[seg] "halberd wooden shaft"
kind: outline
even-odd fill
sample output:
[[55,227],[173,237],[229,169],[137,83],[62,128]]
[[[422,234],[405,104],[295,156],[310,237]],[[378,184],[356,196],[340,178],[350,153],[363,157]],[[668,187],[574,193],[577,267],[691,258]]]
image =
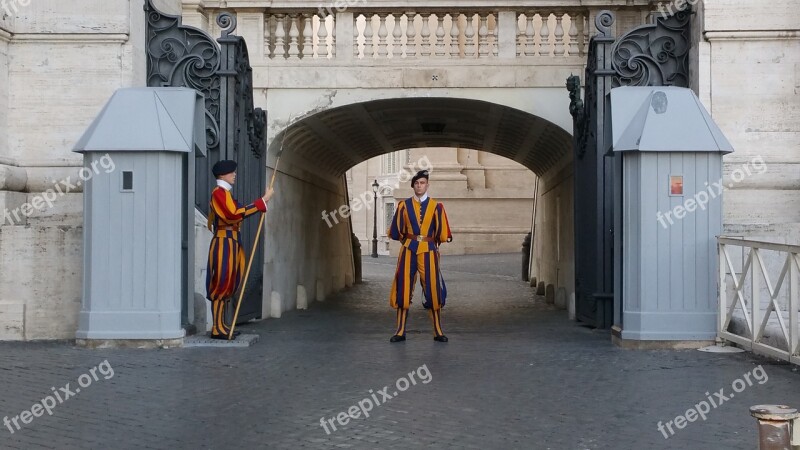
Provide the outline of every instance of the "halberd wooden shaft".
[[[266,211],[260,217],[256,236],[248,263],[246,269],[245,277],[241,286],[235,311],[228,337],[228,341],[233,338],[235,328],[243,297],[251,268],[258,245],[260,241],[260,235],[265,221]],[[276,158],[276,162],[271,179],[268,190],[273,188],[274,183],[280,159],[280,155]]]

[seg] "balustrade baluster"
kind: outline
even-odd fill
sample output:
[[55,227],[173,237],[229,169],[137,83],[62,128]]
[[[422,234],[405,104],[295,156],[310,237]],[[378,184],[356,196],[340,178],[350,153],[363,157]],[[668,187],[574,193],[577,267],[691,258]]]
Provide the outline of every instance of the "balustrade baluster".
[[353,57],[358,58],[360,53],[360,49],[359,38],[360,34],[358,28],[358,20],[361,14],[354,14],[353,17]]
[[551,56],[551,51],[549,39],[550,36],[548,23],[549,21],[550,14],[541,14],[542,23],[540,33],[539,56]]
[[479,58],[483,58],[487,57],[489,53],[488,44],[488,14],[479,14],[479,18],[480,24],[478,33],[479,35],[479,41],[478,52]]
[[374,58],[374,48],[373,37],[374,33],[373,26],[373,14],[365,14],[364,43],[364,58],[369,59]]
[[583,22],[582,20],[583,30],[583,36],[584,47],[583,49],[585,55],[588,51],[587,45],[588,45],[590,37],[590,28],[593,28],[589,24],[589,20],[590,16],[588,14],[583,16]]
[[450,54],[451,58],[458,58],[460,55],[459,37],[460,37],[459,23],[460,13],[450,13],[451,20],[450,41]]
[[265,13],[264,34],[264,54],[265,58],[269,59],[272,57],[271,44],[271,15]]
[[475,45],[474,38],[475,34],[473,25],[474,17],[474,13],[466,13],[465,46],[465,57],[475,57]]
[[317,57],[324,58],[328,58],[327,35],[328,35],[326,26],[327,16],[324,18],[320,18],[319,25],[317,32],[318,41],[317,42]]
[[332,57],[336,57],[336,16],[331,14],[331,21],[330,19],[331,29],[331,41],[329,45],[330,47],[330,53]]
[[378,57],[382,59],[386,58],[388,53],[387,42],[388,30],[386,24],[387,13],[378,13],[379,20],[378,41]]
[[302,33],[303,37],[303,43],[301,51],[301,54],[304,59],[307,57],[314,58],[313,43],[313,24],[312,15],[309,13],[303,13],[303,29]]
[[402,57],[402,44],[401,40],[402,38],[401,21],[402,13],[395,13],[392,15],[394,24],[393,22],[392,38],[393,36],[392,46],[391,57]]
[[445,33],[444,28],[444,14],[438,12],[436,16],[437,18],[436,38],[435,51],[435,56],[439,57],[443,57],[445,55],[444,40]]
[[492,55],[496,57],[499,55],[498,28],[499,30],[498,16],[493,14],[494,18],[494,26],[492,34],[493,36]]
[[558,13],[560,14],[556,14],[556,27],[554,32],[555,40],[554,46],[554,50],[553,54],[556,56],[563,56],[565,51],[563,41],[564,32],[562,23],[563,13]]
[[289,49],[288,54],[290,59],[294,59],[299,57],[299,50],[298,43],[299,31],[297,23],[298,21],[298,14],[291,14],[289,17],[290,23],[289,40]]
[[416,40],[416,27],[415,22],[416,14],[406,14],[406,44],[405,57],[414,57],[418,56],[418,48]]
[[579,54],[578,35],[578,29],[577,24],[579,17],[574,14],[570,16],[570,26],[568,34],[569,38],[569,44],[568,46],[569,56],[576,56]]
[[275,14],[276,22],[275,41],[274,58],[281,59],[286,59],[286,46],[285,39],[286,35],[285,28],[285,14]]
[[584,32],[585,28],[585,21],[587,16],[584,14],[580,14],[577,18],[576,22],[578,34],[577,38],[578,40],[578,53],[581,57],[586,55],[586,45],[588,41],[585,36]]
[[525,46],[524,51],[525,56],[535,56],[535,32],[534,23],[535,13],[529,11],[526,15],[525,42]]
[[430,32],[429,23],[430,14],[428,13],[421,14],[422,18],[421,41],[421,56],[426,57],[430,56],[431,52]]

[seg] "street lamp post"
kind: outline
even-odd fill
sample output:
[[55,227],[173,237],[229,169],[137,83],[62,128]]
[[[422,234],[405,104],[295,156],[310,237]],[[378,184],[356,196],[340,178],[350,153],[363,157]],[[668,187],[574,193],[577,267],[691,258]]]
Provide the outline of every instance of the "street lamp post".
[[374,209],[373,207],[374,215],[372,251],[371,255],[374,259],[378,257],[377,246],[377,194],[379,185],[377,181],[378,180],[374,180],[372,187],[374,203]]

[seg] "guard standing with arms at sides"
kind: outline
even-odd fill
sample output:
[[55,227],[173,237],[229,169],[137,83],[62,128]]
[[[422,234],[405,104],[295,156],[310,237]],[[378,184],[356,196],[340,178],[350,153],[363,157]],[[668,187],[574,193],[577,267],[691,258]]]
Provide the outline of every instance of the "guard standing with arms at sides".
[[[222,160],[213,165],[212,172],[216,179],[217,186],[212,191],[208,217],[208,227],[213,233],[209,251],[206,282],[207,298],[212,304],[213,326],[212,324],[211,339],[228,339],[229,328],[225,321],[225,312],[227,304],[239,287],[244,269],[246,256],[240,237],[240,224],[245,218],[260,212],[266,212],[268,202],[273,194],[273,189],[268,189],[263,196],[245,207],[232,198],[231,190],[236,180],[237,162],[230,160]],[[238,331],[233,334],[238,335]]]
[[441,276],[439,246],[442,242],[452,242],[452,237],[446,213],[442,204],[426,195],[429,185],[429,174],[427,170],[418,172],[412,179],[411,184],[414,190],[414,196],[403,201],[398,204],[390,227],[387,233],[391,239],[401,241],[402,245],[398,258],[397,267],[390,295],[390,305],[397,311],[397,329],[390,342],[404,341],[408,314],[418,273],[424,295],[423,307],[428,310],[433,324],[434,340],[440,342],[449,341],[442,331],[440,315],[445,303],[447,292],[444,280]]

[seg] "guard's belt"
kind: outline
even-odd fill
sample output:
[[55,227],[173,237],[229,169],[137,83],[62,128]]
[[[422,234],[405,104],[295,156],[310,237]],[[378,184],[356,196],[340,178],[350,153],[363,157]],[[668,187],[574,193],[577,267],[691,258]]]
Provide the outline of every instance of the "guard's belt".
[[432,243],[436,242],[435,241],[433,237],[424,236],[411,234],[405,234],[405,238],[408,239],[427,242]]

